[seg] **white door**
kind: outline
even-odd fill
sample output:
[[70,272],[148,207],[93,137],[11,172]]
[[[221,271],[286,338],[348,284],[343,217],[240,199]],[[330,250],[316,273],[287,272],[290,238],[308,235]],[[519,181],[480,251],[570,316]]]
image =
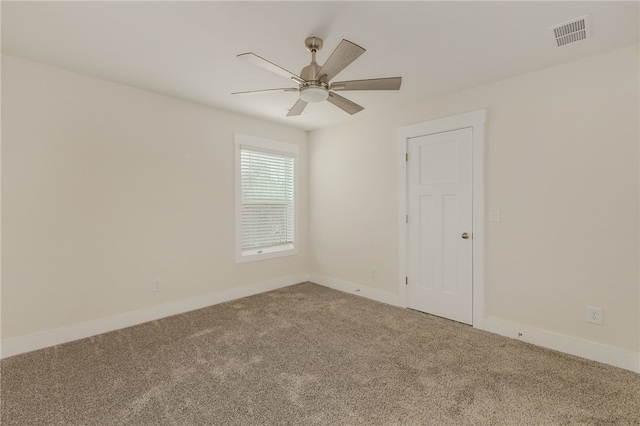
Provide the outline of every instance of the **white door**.
[[472,266],[472,128],[456,130],[408,139],[408,210],[407,307],[472,325],[473,291]]

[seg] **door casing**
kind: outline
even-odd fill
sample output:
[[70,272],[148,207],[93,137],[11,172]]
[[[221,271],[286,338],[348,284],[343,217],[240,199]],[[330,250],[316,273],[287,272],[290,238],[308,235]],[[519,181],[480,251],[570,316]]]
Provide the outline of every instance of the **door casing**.
[[408,139],[417,137],[466,128],[471,128],[473,133],[472,137],[473,153],[472,165],[473,229],[473,259],[472,263],[473,273],[473,327],[483,329],[484,307],[484,144],[484,133],[487,116],[487,109],[479,110],[402,127],[398,128],[398,186],[399,264],[398,285],[400,306],[407,307],[406,294],[407,264],[407,225],[406,220],[408,212],[407,205],[407,193],[408,189],[407,172],[407,147]]

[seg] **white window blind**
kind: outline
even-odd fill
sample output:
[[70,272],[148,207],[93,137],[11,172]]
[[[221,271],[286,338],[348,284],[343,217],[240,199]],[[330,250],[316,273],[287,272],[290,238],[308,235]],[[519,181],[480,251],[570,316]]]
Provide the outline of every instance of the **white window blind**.
[[248,149],[243,147],[240,151],[241,195],[240,217],[241,227],[241,248],[243,254],[253,254],[274,251],[292,249],[294,242],[294,216],[295,212],[294,197],[294,164],[295,158],[284,154],[277,154]]

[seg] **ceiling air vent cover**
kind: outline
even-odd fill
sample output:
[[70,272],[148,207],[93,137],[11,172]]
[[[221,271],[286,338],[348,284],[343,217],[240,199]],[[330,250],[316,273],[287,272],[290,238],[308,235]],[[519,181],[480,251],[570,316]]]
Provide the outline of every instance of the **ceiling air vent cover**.
[[553,31],[558,47],[571,43],[586,39],[589,34],[589,16],[585,14],[585,16],[568,21],[549,28]]

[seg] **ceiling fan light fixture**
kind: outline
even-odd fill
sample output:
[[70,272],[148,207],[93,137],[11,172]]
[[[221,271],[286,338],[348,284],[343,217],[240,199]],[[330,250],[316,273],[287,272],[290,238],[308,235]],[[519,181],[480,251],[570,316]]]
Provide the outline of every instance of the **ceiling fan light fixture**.
[[309,87],[301,89],[300,96],[301,99],[307,102],[320,102],[325,101],[328,97],[328,90],[321,87]]

